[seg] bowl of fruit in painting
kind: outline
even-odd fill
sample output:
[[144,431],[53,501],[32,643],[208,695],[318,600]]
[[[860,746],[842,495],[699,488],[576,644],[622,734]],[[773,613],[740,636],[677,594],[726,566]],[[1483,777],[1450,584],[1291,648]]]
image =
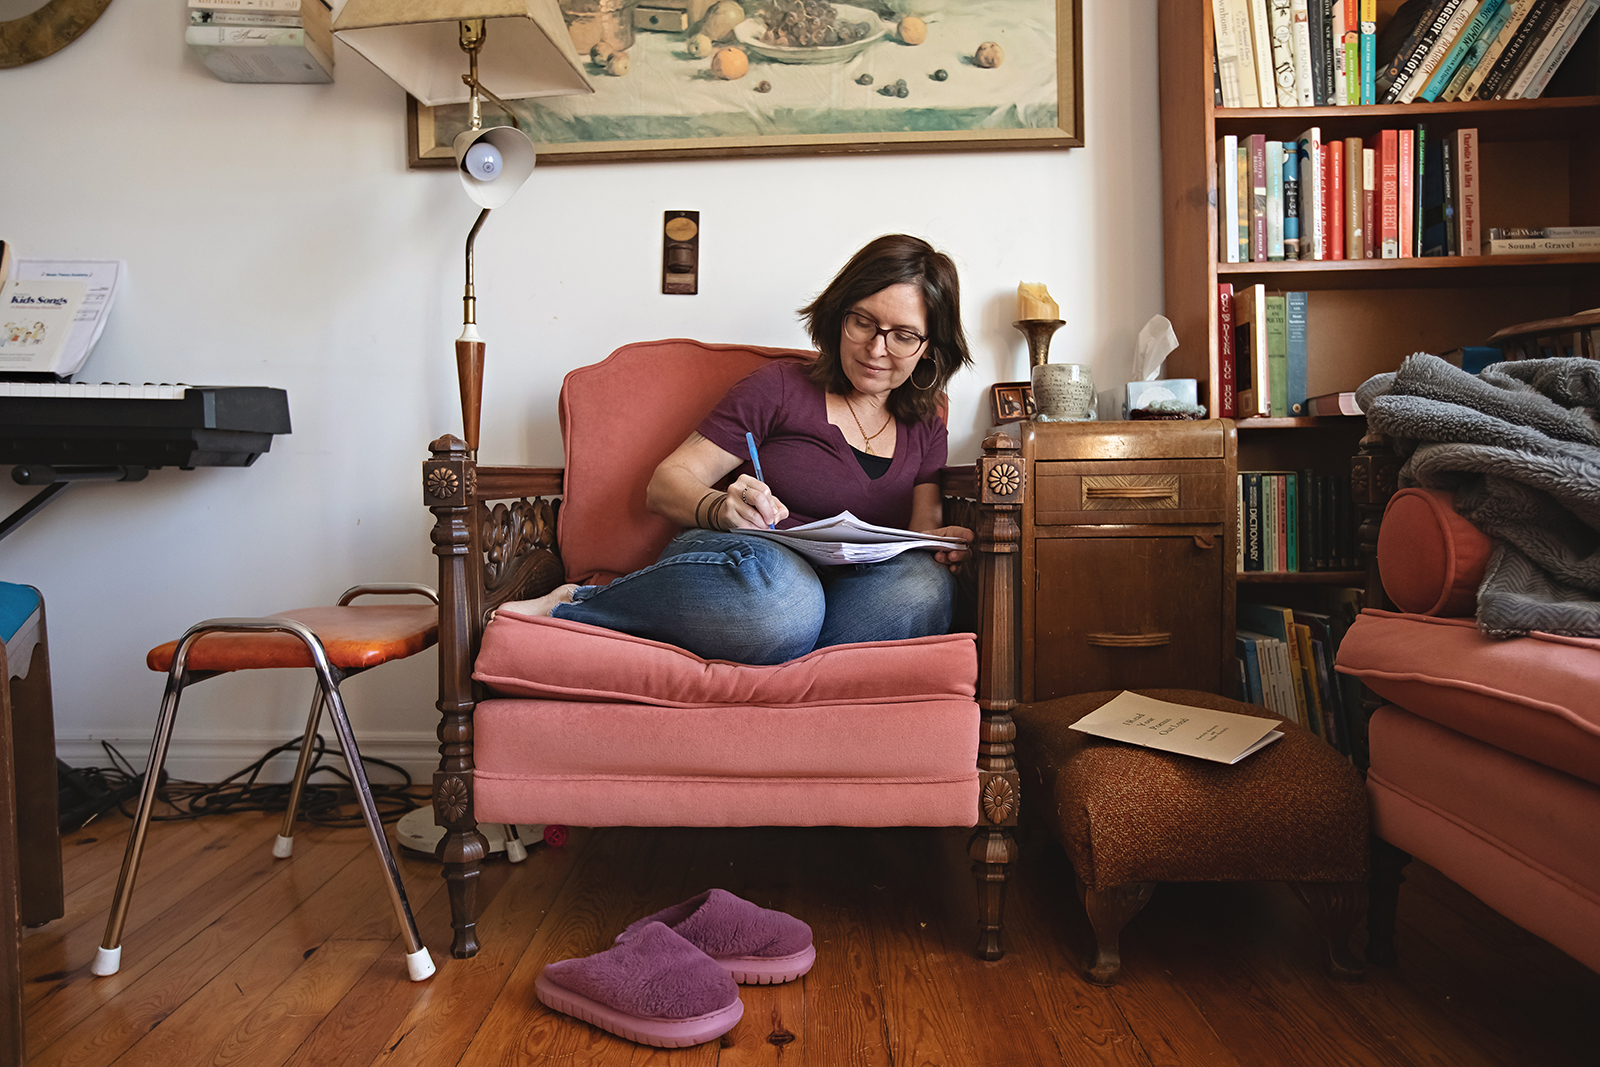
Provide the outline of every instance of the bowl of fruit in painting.
[[823,0],[768,0],[757,8],[755,16],[738,25],[734,32],[739,43],[749,51],[778,62],[808,64],[841,63],[855,56],[885,35],[891,27],[872,10]]

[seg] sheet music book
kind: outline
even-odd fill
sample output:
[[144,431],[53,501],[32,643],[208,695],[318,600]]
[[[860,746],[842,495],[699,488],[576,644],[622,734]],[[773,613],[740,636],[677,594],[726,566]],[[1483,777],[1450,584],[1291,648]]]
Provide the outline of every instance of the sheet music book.
[[[16,258],[12,264],[11,276],[0,293],[0,308],[4,313],[5,338],[0,338],[0,347],[9,358],[0,363],[0,371],[52,374],[64,379],[79,371],[101,335],[126,265],[118,260],[56,260]],[[71,296],[70,315],[60,314],[67,304],[41,304],[41,293]],[[51,311],[55,318],[41,314],[29,319],[25,313],[34,308]],[[33,297],[33,303],[12,305],[16,294]]]
[[880,562],[912,549],[936,550],[967,547],[967,543],[958,538],[929,535],[907,530],[884,527],[862,522],[847,510],[833,517],[782,530],[770,530],[754,528],[740,529],[739,533],[763,537],[778,542],[816,562],[827,565]]
[[1125,691],[1069,728],[1114,740],[1233,765],[1284,736],[1276,720],[1176,704]]

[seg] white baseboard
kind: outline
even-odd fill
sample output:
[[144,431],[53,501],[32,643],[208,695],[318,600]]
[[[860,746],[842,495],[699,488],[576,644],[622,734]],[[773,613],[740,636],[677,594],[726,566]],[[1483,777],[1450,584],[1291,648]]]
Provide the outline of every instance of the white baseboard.
[[[172,738],[164,767],[170,777],[197,782],[217,782],[235,774],[290,737],[236,737]],[[363,757],[380,759],[398,765],[410,773],[415,784],[430,785],[439,761],[438,741],[431,733],[366,731],[356,739]],[[136,771],[143,772],[149,754],[150,736],[131,738],[56,733],[57,756],[72,767],[113,767],[113,762],[102,746],[102,741],[109,742]],[[269,763],[257,779],[266,782],[288,782],[293,775],[295,753],[283,753]],[[324,732],[328,751],[322,763],[345,769],[336,738]],[[394,774],[368,765],[368,775],[376,783],[392,784],[398,781]]]

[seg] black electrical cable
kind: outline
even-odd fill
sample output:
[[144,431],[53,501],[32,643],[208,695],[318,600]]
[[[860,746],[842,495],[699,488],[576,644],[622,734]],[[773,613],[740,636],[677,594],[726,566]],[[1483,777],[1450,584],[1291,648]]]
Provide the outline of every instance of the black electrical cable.
[[[173,810],[167,814],[150,814],[153,821],[176,821],[237,812],[281,812],[287,809],[291,782],[261,782],[257,779],[270,761],[285,753],[299,754],[301,738],[274,747],[255,761],[217,783],[199,783],[170,778],[164,772],[155,796]],[[298,819],[321,826],[356,827],[364,825],[355,789],[346,770],[322,761],[328,750],[324,738],[317,736],[300,802]],[[428,788],[416,785],[406,769],[384,760],[362,756],[376,808],[383,823],[393,822],[428,801]],[[140,777],[126,759],[111,743],[101,742],[113,766],[96,772],[110,789],[136,782]],[[373,767],[389,771],[401,778],[399,784],[370,782]],[[116,806],[126,816],[133,818],[124,801]],[[337,782],[317,781],[319,775],[333,777]]]

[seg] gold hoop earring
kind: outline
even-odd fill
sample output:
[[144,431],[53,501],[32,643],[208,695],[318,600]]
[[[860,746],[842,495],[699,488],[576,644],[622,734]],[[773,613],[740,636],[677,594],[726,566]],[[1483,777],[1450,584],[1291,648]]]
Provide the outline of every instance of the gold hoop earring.
[[932,357],[925,357],[919,362],[919,366],[924,362],[934,366],[934,374],[927,385],[921,385],[915,382],[915,368],[908,378],[911,384],[920,391],[926,391],[934,388],[938,380],[939,374],[936,362]]

